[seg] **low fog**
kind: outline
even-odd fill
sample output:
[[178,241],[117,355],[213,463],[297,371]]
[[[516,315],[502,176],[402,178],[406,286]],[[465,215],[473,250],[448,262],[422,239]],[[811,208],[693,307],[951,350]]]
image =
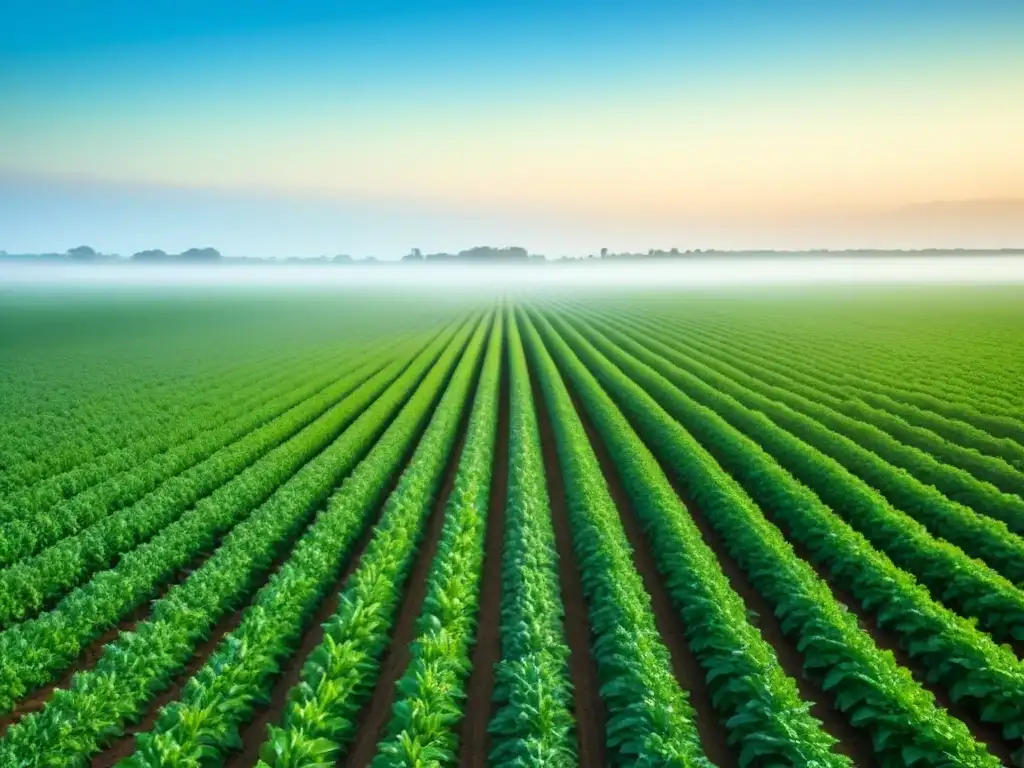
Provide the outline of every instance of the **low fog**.
[[254,265],[29,264],[8,262],[0,265],[0,286],[7,291],[23,289],[210,287],[360,287],[418,289],[428,290],[490,288],[528,288],[532,286],[666,288],[775,285],[914,284],[995,284],[1024,283],[1024,256],[861,257],[736,258],[691,259],[684,262],[607,263],[583,262],[522,265],[489,265],[382,263],[371,265],[294,264]]

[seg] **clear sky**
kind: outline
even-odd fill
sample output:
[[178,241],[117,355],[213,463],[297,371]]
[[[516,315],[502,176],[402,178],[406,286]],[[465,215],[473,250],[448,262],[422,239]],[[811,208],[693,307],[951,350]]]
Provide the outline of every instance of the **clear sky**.
[[[111,251],[215,245],[230,255],[402,254],[411,247],[449,251],[476,244],[521,244],[551,254],[656,247],[808,247],[812,245],[932,245],[927,224],[891,224],[892,211],[933,201],[1024,200],[1024,4],[1018,0],[864,0],[857,2],[794,0],[505,2],[225,2],[221,0],[5,0],[0,3],[0,250],[60,250],[84,242]],[[965,228],[962,245],[1011,244],[980,241]],[[995,240],[1016,234],[994,227]]]

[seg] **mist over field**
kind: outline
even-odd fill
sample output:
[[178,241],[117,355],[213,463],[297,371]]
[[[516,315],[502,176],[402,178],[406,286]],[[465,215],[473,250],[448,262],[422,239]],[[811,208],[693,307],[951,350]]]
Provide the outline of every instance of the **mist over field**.
[[59,289],[147,289],[169,287],[241,288],[245,287],[336,288],[371,287],[381,289],[436,291],[481,288],[580,287],[692,288],[739,285],[991,284],[1024,283],[1024,256],[1000,256],[887,257],[695,258],[678,263],[555,263],[535,265],[395,264],[353,265],[250,265],[30,264],[13,262],[0,265],[0,290]]

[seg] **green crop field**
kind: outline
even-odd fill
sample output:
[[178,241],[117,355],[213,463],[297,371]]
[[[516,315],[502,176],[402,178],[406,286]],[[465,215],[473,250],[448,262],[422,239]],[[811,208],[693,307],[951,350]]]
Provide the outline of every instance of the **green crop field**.
[[517,293],[356,290],[0,295],[0,768],[31,766],[498,766],[504,768],[583,766],[1024,766],[1024,291],[1010,287],[626,291],[549,289]]

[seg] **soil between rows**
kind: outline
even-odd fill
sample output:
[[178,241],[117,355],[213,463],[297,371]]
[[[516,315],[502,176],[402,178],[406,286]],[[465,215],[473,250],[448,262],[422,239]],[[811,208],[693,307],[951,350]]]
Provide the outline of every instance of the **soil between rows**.
[[[127,725],[123,734],[95,756],[92,761],[93,768],[107,768],[133,753],[135,748],[135,734],[152,729],[162,708],[179,698],[182,690],[192,676],[202,668],[224,638],[238,627],[253,596],[272,574],[278,571],[291,554],[295,544],[313,522],[328,500],[329,496],[306,512],[306,522],[298,530],[280,549],[264,578],[258,579],[241,607],[221,619],[214,628],[209,638],[197,647],[185,670],[175,677],[170,687],[149,704],[138,722]],[[352,552],[361,553],[373,530],[369,524]],[[200,567],[201,563],[181,571],[174,583],[179,583]],[[212,555],[225,537],[231,533],[230,529],[219,536],[213,551],[204,555],[203,561]],[[382,435],[401,411],[397,411],[388,418],[388,423],[380,433]],[[248,733],[251,740],[256,741],[256,732],[246,727],[242,733]],[[290,686],[280,693],[282,707]],[[243,742],[243,755],[252,748],[248,742]],[[335,441],[345,432],[347,426],[334,436]],[[354,569],[354,558],[344,578]],[[318,621],[314,628],[320,630],[322,638],[322,629]],[[254,746],[257,755],[261,740]],[[328,610],[326,605],[321,605],[320,611]],[[398,474],[391,481],[397,484]],[[302,670],[300,662],[296,674]],[[239,759],[236,754],[230,760]],[[303,641],[310,639],[304,636]]]
[[382,661],[377,681],[369,701],[359,716],[359,722],[350,749],[338,760],[338,764],[359,768],[369,765],[376,753],[377,744],[390,717],[397,683],[411,660],[411,644],[415,637],[417,620],[427,593],[427,576],[437,551],[445,515],[445,507],[457,477],[459,461],[466,441],[468,420],[473,406],[471,400],[465,406],[458,429],[458,437],[448,461],[442,486],[436,496],[410,573],[408,577],[391,641]]
[[674,675],[696,713],[696,726],[704,752],[711,761],[722,768],[739,765],[738,749],[728,744],[728,732],[715,713],[710,692],[700,662],[689,647],[686,635],[686,626],[679,611],[675,607],[664,580],[657,569],[656,562],[619,472],[602,438],[593,425],[581,402],[573,394],[573,402],[601,467],[610,494],[619,512],[619,516],[632,549],[634,567],[643,580],[645,590],[650,598],[652,611],[659,634],[670,655]]
[[580,571],[573,546],[566,501],[564,483],[558,458],[556,442],[548,408],[535,375],[531,375],[534,402],[537,413],[546,478],[559,564],[560,589],[564,610],[564,624],[567,642],[570,652],[568,663],[573,695],[574,708],[581,766],[602,766],[606,764],[606,747],[607,709],[600,695],[600,685],[596,663],[591,652],[589,620]]
[[259,757],[259,751],[268,734],[268,725],[279,724],[287,703],[289,691],[300,682],[303,667],[309,655],[323,640],[325,633],[324,626],[337,610],[342,592],[348,579],[356,569],[373,535],[387,499],[397,485],[409,459],[407,454],[393,474],[374,511],[353,547],[349,558],[341,574],[318,607],[309,625],[303,634],[296,650],[281,662],[281,667],[267,703],[255,707],[252,719],[240,729],[241,749],[231,754],[224,762],[225,768],[241,768],[255,765]]
[[[917,683],[933,695],[938,706],[948,711],[950,715],[962,721],[976,740],[986,746],[991,753],[1007,765],[1013,765],[1011,754],[1021,745],[1012,743],[1003,737],[1001,730],[996,724],[982,722],[967,705],[953,702],[947,690],[940,684],[930,682],[927,678],[927,670],[906,652],[895,633],[878,625],[875,613],[866,611],[849,591],[834,582],[829,571],[814,562],[807,547],[789,537],[790,529],[780,524],[780,530],[785,532],[796,554],[808,563],[828,585],[837,601],[844,605],[856,618],[860,628],[869,634],[874,642],[880,649],[892,652],[897,662],[911,673]],[[777,524],[772,510],[764,510],[767,518]]]
[[498,421],[490,490],[489,508],[477,622],[477,635],[471,656],[472,671],[468,680],[464,716],[460,725],[460,746],[459,761],[461,768],[486,768],[490,750],[489,725],[494,712],[493,693],[495,667],[502,658],[500,630],[502,586],[502,557],[505,532],[505,514],[508,486],[509,436],[509,368],[507,359],[503,359],[499,395]]

